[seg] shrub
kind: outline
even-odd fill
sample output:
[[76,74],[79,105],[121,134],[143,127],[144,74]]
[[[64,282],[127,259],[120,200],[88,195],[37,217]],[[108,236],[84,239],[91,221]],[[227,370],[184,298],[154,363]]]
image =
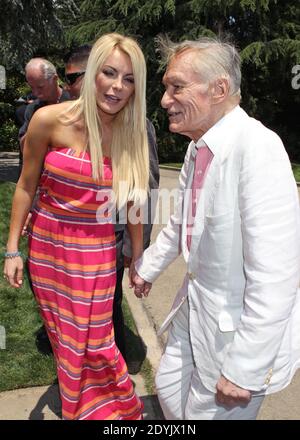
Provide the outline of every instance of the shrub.
[[3,151],[18,151],[19,147],[18,138],[18,129],[14,123],[15,122],[11,119],[7,119],[0,127],[0,150]]

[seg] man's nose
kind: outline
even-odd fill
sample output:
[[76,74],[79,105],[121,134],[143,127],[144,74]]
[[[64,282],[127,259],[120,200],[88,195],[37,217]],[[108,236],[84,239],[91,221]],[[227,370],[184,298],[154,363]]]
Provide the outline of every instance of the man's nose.
[[165,91],[161,100],[161,106],[164,108],[169,108],[167,107],[171,104],[171,100],[172,101],[170,96],[167,91]]

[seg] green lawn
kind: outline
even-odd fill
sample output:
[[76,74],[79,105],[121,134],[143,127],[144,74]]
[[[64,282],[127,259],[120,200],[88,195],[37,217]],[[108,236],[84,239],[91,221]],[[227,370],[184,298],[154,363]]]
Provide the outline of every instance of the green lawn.
[[292,164],[292,167],[296,181],[299,182],[300,182],[300,165],[296,164]]
[[176,168],[181,169],[182,165],[182,163],[164,163],[160,165],[167,166],[168,166]]
[[[0,392],[7,390],[25,387],[52,384],[56,379],[56,372],[54,360],[52,355],[46,355],[38,351],[35,342],[36,338],[35,333],[42,325],[38,310],[26,276],[23,287],[19,290],[7,287],[6,281],[2,278],[3,268],[3,262],[1,258],[0,275],[0,326],[5,327],[6,337],[6,349],[0,349]],[[147,391],[152,394],[153,378],[151,367],[147,358],[144,346],[138,336],[134,321],[127,303],[124,298],[123,306],[126,328],[126,332],[129,361],[136,363],[137,367],[141,368],[141,373],[145,381]],[[0,251],[3,255],[6,245],[11,205],[11,201],[15,186],[14,184],[0,182]],[[21,239],[20,249],[26,254],[26,239]]]
[[[0,349],[0,391],[24,387],[50,384],[54,382],[56,378],[56,374],[54,362],[52,356],[47,356],[39,352],[35,344],[35,332],[41,327],[41,322],[36,304],[32,294],[26,276],[23,287],[19,290],[7,287],[6,281],[0,275],[0,325],[5,328],[6,336],[6,349]],[[11,205],[11,199],[14,191],[15,185],[11,183],[4,183],[0,182],[0,210],[1,214],[0,229],[0,250],[2,255],[5,249],[7,239],[8,227]],[[26,250],[26,240],[23,238],[20,248],[25,254]],[[0,274],[3,274],[3,260],[1,261]]]
[[[292,164],[292,167],[296,181],[299,182],[300,182],[300,165],[296,164]],[[181,169],[182,165],[182,163],[165,163],[161,165],[163,165],[172,167],[176,168]]]

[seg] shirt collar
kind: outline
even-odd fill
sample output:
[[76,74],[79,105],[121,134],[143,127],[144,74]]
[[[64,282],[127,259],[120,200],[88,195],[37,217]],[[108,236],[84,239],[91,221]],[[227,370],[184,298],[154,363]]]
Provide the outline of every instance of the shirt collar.
[[196,144],[193,140],[192,143],[192,150],[191,155],[192,153],[192,158],[195,159],[197,152],[199,148],[207,146],[205,142],[204,143],[203,138],[200,138]]
[[206,144],[213,154],[216,156],[218,155],[225,156],[227,151],[227,147],[231,145],[232,141],[235,136],[235,127],[239,127],[240,122],[241,118],[249,117],[240,106],[237,106],[233,109],[223,117],[206,132],[194,145],[195,153],[198,148]]

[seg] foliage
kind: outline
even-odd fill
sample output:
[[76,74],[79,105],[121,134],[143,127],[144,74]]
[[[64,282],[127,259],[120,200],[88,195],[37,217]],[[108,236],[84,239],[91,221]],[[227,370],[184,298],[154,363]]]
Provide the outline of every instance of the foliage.
[[[9,64],[19,68],[33,54],[44,54],[54,61],[56,65],[62,66],[62,56],[67,48],[85,43],[92,43],[102,34],[114,31],[133,36],[140,42],[146,57],[148,72],[147,97],[148,103],[148,115],[154,123],[158,134],[160,160],[181,161],[186,150],[187,140],[181,136],[169,134],[166,113],[160,106],[160,100],[163,93],[161,82],[163,71],[154,41],[158,34],[168,34],[172,40],[195,39],[202,35],[221,36],[234,42],[241,52],[243,78],[242,83],[242,106],[251,114],[279,133],[285,144],[292,160],[300,162],[300,135],[297,117],[300,97],[299,92],[291,87],[293,65],[300,65],[300,5],[298,0],[113,0],[46,0],[12,1],[2,0],[4,7],[0,22],[1,29],[0,38],[0,57],[5,52]],[[61,35],[62,24],[64,29],[65,46]]]
[[28,87],[24,83],[24,78],[20,75],[29,59],[34,56],[47,56],[63,46],[64,40],[63,25],[57,15],[66,15],[73,16],[78,9],[73,0],[1,0],[0,29],[0,65],[5,67],[7,82],[5,90],[0,89],[0,148],[9,150],[18,148],[17,134],[18,130],[14,122],[14,112],[15,100],[20,96],[27,92]]
[[296,164],[292,164],[293,174],[294,172],[295,180],[298,182],[300,182],[300,165]]
[[74,9],[78,10],[72,0],[1,0],[0,31],[0,64],[5,66],[8,71],[13,70],[22,71],[25,64],[31,57],[39,55],[45,55],[50,47],[59,45],[63,43],[63,29],[62,24],[56,15],[66,10],[70,14],[74,14]]
[[18,139],[18,129],[12,119],[7,119],[0,127],[0,146],[1,150],[6,151],[16,150],[16,152],[19,148]]
[[11,74],[7,76],[7,80],[6,89],[0,91],[0,149],[6,151],[15,150],[19,150],[18,139],[18,128],[15,123],[15,101],[21,96],[27,93],[29,90],[28,86],[24,84],[23,76],[17,73],[15,74]]
[[137,38],[143,49],[147,61],[148,75],[148,113],[155,125],[158,133],[160,161],[178,161],[182,160],[187,144],[186,138],[169,133],[165,111],[160,108],[160,99],[164,91],[161,85],[162,71],[154,42],[157,35],[165,32],[175,41],[186,39],[195,39],[202,35],[221,36],[234,42],[241,49],[243,80],[242,84],[243,106],[250,114],[261,120],[281,135],[292,159],[300,161],[300,140],[298,125],[296,118],[300,95],[291,86],[292,66],[300,63],[300,8],[298,0],[193,0],[189,1],[179,0],[84,0],[76,4],[81,8],[78,23],[68,28],[66,38],[69,45],[91,43],[104,33],[115,31]]

